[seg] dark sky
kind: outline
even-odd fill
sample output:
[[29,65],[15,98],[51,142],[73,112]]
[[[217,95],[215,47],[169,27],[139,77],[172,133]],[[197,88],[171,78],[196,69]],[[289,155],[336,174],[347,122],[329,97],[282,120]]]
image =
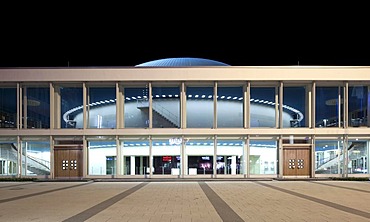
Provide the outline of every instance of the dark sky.
[[195,57],[215,60],[235,66],[326,65],[334,65],[347,66],[353,65],[370,66],[370,40],[368,32],[369,26],[363,18],[354,18],[340,12],[344,17],[313,21],[316,14],[312,12],[304,14],[302,10],[286,18],[269,17],[264,23],[256,23],[262,19],[262,15],[246,19],[244,14],[240,14],[238,25],[226,21],[224,16],[217,15],[221,21],[211,19],[205,16],[205,20],[195,22],[191,20],[170,17],[160,18],[146,16],[142,22],[136,14],[125,17],[121,14],[103,19],[99,16],[95,18],[79,16],[79,20],[67,19],[65,12],[57,21],[52,19],[54,11],[50,11],[48,15],[43,15],[38,19],[33,13],[16,24],[4,24],[1,29],[0,48],[0,67],[68,67],[131,66],[158,59],[177,57]]
[[26,39],[21,42],[13,42],[3,43],[0,63],[0,67],[54,67],[75,66],[134,66],[141,63],[163,58],[182,57],[196,57],[216,60],[235,66],[261,66],[302,65],[339,65],[343,66],[350,65],[370,65],[370,53],[368,43],[358,42],[344,42],[340,43],[329,39],[314,39],[310,40],[290,39],[260,39],[248,38],[235,40],[229,39],[181,39],[164,39],[158,40],[121,38],[117,36],[111,38],[105,37],[95,37],[81,36],[71,40],[55,39]]

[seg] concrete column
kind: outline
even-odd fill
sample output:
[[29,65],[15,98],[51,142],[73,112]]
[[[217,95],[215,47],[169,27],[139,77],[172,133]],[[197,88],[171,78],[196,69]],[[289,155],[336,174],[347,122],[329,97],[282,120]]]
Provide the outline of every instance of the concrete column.
[[130,175],[135,175],[135,156],[130,156],[130,166],[131,170],[130,171]]
[[234,155],[230,158],[232,158],[231,161],[231,175],[236,175],[236,168],[237,164],[236,166],[236,160],[237,160],[235,155]]

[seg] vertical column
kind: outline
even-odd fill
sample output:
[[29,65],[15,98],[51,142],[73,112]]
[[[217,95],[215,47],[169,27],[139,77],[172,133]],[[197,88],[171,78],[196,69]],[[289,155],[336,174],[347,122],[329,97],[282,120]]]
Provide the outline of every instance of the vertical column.
[[181,173],[181,178],[185,178],[184,177],[186,171],[184,170],[188,168],[187,167],[185,163],[185,143],[186,143],[184,135],[182,135],[181,145],[180,150],[180,156],[181,170],[180,175]]
[[22,102],[21,95],[21,88],[19,83],[17,83],[17,120],[16,118],[17,124],[17,129],[18,131],[21,127],[22,128],[21,117],[22,117],[21,113],[22,111],[21,106]]
[[349,153],[348,147],[349,143],[348,145],[348,135],[344,135],[343,138],[344,139],[343,144],[343,152],[342,150],[343,156],[343,165],[342,169],[343,167],[342,177],[348,177],[348,164],[349,162],[348,157],[349,159],[348,151]]
[[214,98],[213,103],[214,101],[213,114],[214,112],[213,117],[213,128],[216,129],[217,129],[217,93],[218,95],[217,91],[218,83],[217,81],[215,82],[214,83]]
[[306,93],[305,94],[305,126],[311,128],[312,124],[312,119],[310,118],[312,115],[312,86],[310,85],[308,86],[306,86],[305,89]]
[[278,118],[279,116],[278,120],[278,124],[277,128],[283,128],[283,82],[280,82],[279,88],[278,92],[279,90],[278,100],[279,98],[279,105]]
[[49,136],[50,150],[50,176],[51,178],[55,178],[54,169],[55,169],[54,154],[54,141],[52,136]]
[[316,82],[313,82],[312,85],[312,99],[311,114],[310,119],[311,117],[311,123],[310,128],[315,128],[316,122],[316,110],[315,112],[316,106]]
[[17,136],[17,148],[18,146],[17,155],[17,177],[22,177],[22,145],[21,141],[20,136]]
[[149,178],[152,178],[153,174],[153,161],[152,146],[153,148],[152,144],[153,142],[152,140],[152,136],[149,136]]
[[247,85],[244,85],[243,88],[243,111],[244,109],[243,118],[243,125],[245,129],[250,128],[250,82],[247,82]]
[[181,86],[180,101],[181,105],[180,109],[181,127],[183,129],[187,128],[187,124],[186,102],[186,89],[184,81],[183,83],[182,81]]
[[61,127],[61,99],[60,90],[60,86],[54,85],[54,121],[53,119],[54,125],[54,129],[60,129]]
[[215,135],[213,141],[214,139],[214,146],[213,161],[213,173],[212,177],[216,178],[217,176],[217,151],[217,135]]
[[23,96],[22,94],[23,100],[23,113],[21,113],[22,118],[23,122],[23,128],[26,129],[27,129],[27,121],[28,117],[27,110],[28,103],[27,102],[27,87],[25,86],[21,87],[23,88]]
[[49,101],[50,105],[49,103],[50,113],[49,112],[50,118],[49,117],[50,122],[50,129],[55,129],[55,121],[54,123],[55,115],[55,107],[54,100],[55,102],[54,95],[55,97],[54,92],[54,86],[50,81],[49,86],[49,92],[50,96]]
[[84,81],[82,88],[83,86],[83,129],[86,129],[87,127],[87,93],[86,84]]
[[236,161],[236,157],[234,154],[231,158],[231,175],[236,175],[237,171],[236,173],[236,165],[237,167]]
[[116,128],[118,128],[119,129],[124,127],[124,92],[123,87],[120,86],[118,82],[116,84]]
[[135,156],[130,156],[130,167],[131,171],[130,169],[130,175],[135,175]]
[[284,148],[283,147],[283,135],[280,135],[279,139],[278,137],[278,161],[277,159],[278,163],[278,175],[277,173],[278,178],[282,178],[283,176],[283,170],[284,162],[282,161],[285,161],[283,157]]
[[140,156],[139,159],[139,167],[138,172],[139,170],[139,175],[145,175],[145,171],[143,171],[143,156]]
[[348,99],[349,98],[348,93],[349,85],[347,81],[345,84],[344,90],[344,94],[343,97],[344,95],[343,102],[344,106],[343,121],[343,126],[344,128],[348,128],[349,123],[347,122],[349,122],[348,103],[349,102]]
[[314,179],[315,175],[316,166],[315,162],[316,160],[315,151],[315,139],[316,141],[315,135],[312,135],[311,140],[311,161],[310,165],[311,167],[311,174],[310,174]]
[[279,108],[280,107],[279,104],[280,106],[279,102],[280,104],[279,97],[279,89],[276,85],[275,87],[275,128],[279,128]]
[[[224,171],[225,176],[228,172],[227,165],[228,160],[226,155],[223,156],[224,160],[224,165],[225,163],[224,170]],[[217,163],[217,158],[216,160],[216,165]]]
[[116,167],[117,171],[116,169],[116,175],[119,176],[117,175],[122,175],[123,173],[123,163],[121,149],[119,138],[120,137],[116,136],[116,150],[117,156]]
[[338,114],[337,112],[338,118],[338,127],[341,128],[342,122],[343,121],[342,118],[342,109],[341,111],[342,105],[342,101],[341,103],[342,99],[342,86],[338,86],[338,95],[337,100],[338,102],[337,106]]
[[82,139],[83,141],[83,153],[82,151],[83,159],[83,170],[82,168],[83,172],[83,177],[86,177],[88,174],[88,146],[87,141],[85,136],[84,135]]
[[153,111],[152,107],[153,103],[152,94],[152,86],[151,82],[147,83],[149,84],[149,127],[150,129],[153,128],[153,122],[152,124],[153,116]]
[[250,137],[248,134],[244,141],[243,150],[243,173],[244,178],[249,178],[250,176],[249,167],[250,158],[249,160],[250,148]]

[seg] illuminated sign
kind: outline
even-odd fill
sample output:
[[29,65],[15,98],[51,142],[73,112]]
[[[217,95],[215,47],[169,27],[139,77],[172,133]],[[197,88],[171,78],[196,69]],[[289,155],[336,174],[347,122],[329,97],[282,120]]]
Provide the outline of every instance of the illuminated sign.
[[171,156],[163,156],[162,159],[163,162],[171,162],[172,158]]
[[181,145],[182,143],[182,138],[178,137],[173,137],[175,138],[170,138],[169,140],[169,144],[172,145]]

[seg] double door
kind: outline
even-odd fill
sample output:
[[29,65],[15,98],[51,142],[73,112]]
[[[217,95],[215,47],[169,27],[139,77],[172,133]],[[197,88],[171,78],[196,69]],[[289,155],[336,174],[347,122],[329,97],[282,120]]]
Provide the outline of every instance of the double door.
[[83,163],[82,147],[77,146],[75,147],[55,147],[54,150],[54,166],[55,178],[60,178],[75,179],[82,178],[82,165],[83,167],[82,161]]
[[284,146],[283,151],[283,163],[284,161],[283,168],[283,175],[286,176],[310,176],[311,162],[310,153],[311,147],[309,146],[301,146],[303,147],[297,146],[287,146],[289,147]]

